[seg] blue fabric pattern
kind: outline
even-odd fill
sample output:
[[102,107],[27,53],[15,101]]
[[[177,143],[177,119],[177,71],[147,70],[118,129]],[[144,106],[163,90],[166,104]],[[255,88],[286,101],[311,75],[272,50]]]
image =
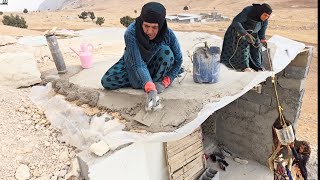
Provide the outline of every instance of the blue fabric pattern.
[[163,42],[157,44],[157,43],[152,44],[152,48],[151,48],[154,53],[151,59],[145,60],[141,56],[137,41],[135,34],[135,23],[130,24],[125,33],[124,38],[126,46],[125,51],[123,55],[118,62],[109,69],[101,79],[102,86],[108,89],[117,89],[122,87],[126,87],[130,86],[134,88],[144,88],[145,84],[150,81],[155,82],[163,81],[162,80],[164,76],[169,76],[172,82],[177,77],[181,67],[182,63],[182,54],[179,43],[173,31],[169,27],[165,38]]

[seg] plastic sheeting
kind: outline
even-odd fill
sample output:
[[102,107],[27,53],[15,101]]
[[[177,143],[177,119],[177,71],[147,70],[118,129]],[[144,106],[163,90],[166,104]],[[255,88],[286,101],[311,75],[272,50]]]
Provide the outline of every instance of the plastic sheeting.
[[[70,144],[84,150],[92,143],[98,139],[107,143],[111,149],[114,149],[121,145],[133,142],[164,142],[176,140],[184,137],[192,132],[204,122],[211,114],[235,100],[244,94],[258,84],[264,81],[274,73],[277,73],[281,71],[305,48],[304,44],[276,35],[268,40],[268,47],[270,47],[270,56],[273,62],[274,72],[267,71],[256,73],[254,77],[248,84],[244,84],[242,89],[237,93],[231,96],[227,96],[223,97],[216,102],[206,104],[200,111],[195,119],[172,132],[145,133],[141,133],[126,131],[122,131],[123,127],[116,125],[110,125],[108,131],[93,131],[89,124],[90,118],[83,113],[82,109],[65,101],[63,97],[59,96],[52,96],[52,90],[49,83],[46,87],[37,86],[33,87],[30,96],[31,100],[42,109],[43,109],[48,119],[52,124],[53,126],[62,130],[64,136],[67,136]],[[104,122],[105,117],[95,117],[97,121]]]

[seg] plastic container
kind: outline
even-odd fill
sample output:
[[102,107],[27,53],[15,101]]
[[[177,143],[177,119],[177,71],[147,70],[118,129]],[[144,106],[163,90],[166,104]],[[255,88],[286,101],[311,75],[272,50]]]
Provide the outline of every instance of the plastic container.
[[87,69],[91,68],[92,66],[92,53],[90,52],[84,52],[80,51],[79,56],[80,56],[80,60],[82,68]]
[[92,66],[93,58],[92,53],[93,49],[93,45],[91,44],[86,43],[82,43],[80,46],[81,50],[78,52],[74,49],[70,47],[71,50],[77,54],[80,58],[80,60],[82,68],[87,69],[91,68]]
[[199,83],[208,83],[210,84],[218,82],[220,69],[220,54],[221,52],[219,47],[213,46],[209,48],[205,42],[205,47],[198,47],[195,51],[193,55],[193,76],[194,82]]
[[279,129],[275,128],[275,131],[279,140],[282,145],[287,145],[293,142],[294,142],[295,138],[295,136],[293,130],[292,125],[287,125],[289,126],[284,127],[281,129]]

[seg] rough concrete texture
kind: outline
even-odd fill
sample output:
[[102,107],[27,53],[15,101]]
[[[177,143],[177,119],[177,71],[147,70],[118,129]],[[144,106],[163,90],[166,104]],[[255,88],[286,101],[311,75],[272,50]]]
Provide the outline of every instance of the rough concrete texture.
[[88,104],[91,106],[96,106],[99,98],[99,92],[95,91],[96,90],[91,90],[83,88],[80,88],[79,86],[72,83],[69,83],[69,81],[61,79],[56,79],[58,80],[53,81],[52,86],[55,91],[56,92],[65,96],[66,96],[66,100],[71,101],[77,101],[76,104],[80,106],[80,105],[84,104]]
[[[67,96],[67,100],[78,100],[78,104],[89,102],[93,105],[114,111],[121,112],[121,116],[127,120],[127,130],[146,130],[150,132],[165,132],[175,130],[190,122],[197,117],[199,112],[206,104],[210,103],[219,102],[225,98],[236,95],[240,92],[249,84],[257,81],[258,77],[267,77],[269,72],[251,73],[236,72],[228,69],[224,66],[220,66],[219,81],[214,84],[198,84],[193,81],[192,73],[193,65],[188,54],[193,54],[194,49],[198,46],[205,46],[202,42],[207,41],[210,46],[216,46],[221,47],[222,43],[222,39],[205,33],[190,32],[186,33],[178,32],[176,34],[180,42],[183,54],[183,65],[186,71],[181,77],[177,78],[165,92],[159,95],[163,108],[160,112],[150,113],[157,116],[152,116],[144,111],[144,106],[146,97],[144,91],[130,88],[124,88],[112,91],[104,90],[101,85],[101,78],[107,70],[122,56],[124,44],[122,37],[124,32],[113,29],[103,29],[96,32],[86,31],[83,32],[85,36],[77,38],[73,38],[67,41],[61,40],[60,43],[61,49],[66,50],[68,46],[85,40],[94,44],[94,47],[98,46],[110,46],[108,53],[104,53],[104,57],[95,57],[93,68],[85,69],[69,78],[70,83],[75,85],[70,85],[63,83],[58,86],[60,93]],[[252,107],[252,112],[245,113],[251,117],[251,113],[260,113],[260,106],[243,98],[239,103]],[[79,87],[93,90],[99,93],[99,98],[93,98],[87,93],[79,93]],[[263,102],[267,105],[273,99]],[[137,118],[145,125],[138,123]],[[266,99],[262,98],[258,101],[263,101]],[[105,36],[105,40],[99,37]],[[64,90],[59,86],[67,88]]]
[[[121,116],[127,119],[130,123],[127,124],[127,129],[143,129],[152,132],[163,132],[172,131],[180,127],[193,120],[205,104],[218,101],[225,96],[231,96],[236,94],[243,89],[244,86],[252,81],[256,77],[257,73],[252,73],[250,74],[232,71],[223,66],[220,69],[220,79],[224,80],[214,84],[200,84],[194,83],[192,75],[190,72],[191,66],[187,68],[187,72],[185,77],[177,78],[165,92],[159,95],[163,109],[152,114],[164,114],[162,115],[157,115],[156,118],[148,119],[148,116],[144,109],[144,107],[146,96],[144,91],[130,88],[124,88],[111,91],[103,90],[100,81],[101,78],[107,69],[114,64],[109,61],[95,63],[93,68],[82,71],[69,79],[73,83],[83,88],[90,89],[100,93],[98,103],[93,102],[98,106],[106,108],[115,111],[121,112]],[[73,100],[74,95],[82,95],[74,91],[73,85],[67,88],[69,90],[59,93],[67,96],[67,100]],[[152,123],[148,126],[143,125],[134,120],[139,112],[141,117],[146,115],[147,120]],[[188,60],[185,64],[189,64]]]
[[[242,73],[231,71],[221,65],[219,78],[225,80],[214,84],[200,84],[194,83],[192,76],[192,70],[193,66],[186,52],[187,50],[192,54],[195,44],[202,41],[206,41],[211,45],[220,47],[222,42],[220,38],[204,33],[177,33],[181,45],[183,50],[184,60],[183,66],[187,69],[183,77],[177,78],[170,87],[163,93],[159,95],[163,109],[151,114],[162,114],[155,116],[149,116],[144,110],[144,105],[146,97],[143,91],[130,88],[125,88],[112,91],[103,90],[100,81],[106,70],[112,66],[122,55],[123,40],[115,36],[110,37],[109,30],[100,33],[107,36],[109,41],[114,43],[112,49],[118,46],[118,50],[113,52],[106,57],[97,58],[92,68],[83,70],[69,79],[71,83],[73,83],[83,88],[88,88],[100,92],[98,103],[90,102],[92,104],[115,111],[121,112],[121,116],[126,118],[131,123],[127,123],[127,129],[143,129],[152,132],[160,132],[172,131],[180,127],[194,119],[205,104],[218,101],[225,96],[231,96],[238,93],[247,84],[255,78],[255,74]],[[80,95],[73,86],[64,85],[63,87],[67,87],[67,91],[60,90],[63,95],[67,96],[67,100],[81,99],[76,95]],[[150,126],[146,126],[133,120],[144,116]],[[64,42],[62,41],[61,46],[64,50]],[[79,41],[75,37],[71,41]],[[204,46],[200,44],[199,44],[196,46]],[[121,32],[116,32],[120,35]]]
[[[256,160],[262,164],[267,165],[267,159],[270,155],[272,151],[272,131],[271,127],[279,115],[277,108],[277,103],[274,90],[271,83],[271,78],[268,78],[262,85],[262,93],[258,94],[257,92],[249,91],[241,97],[223,108],[217,111],[212,115],[208,119],[203,125],[204,127],[204,133],[211,137],[210,138],[215,139],[224,144],[233,152],[243,157]],[[292,123],[294,128],[299,118],[302,101],[304,93],[304,86],[302,89],[298,89],[292,86],[290,90],[287,86],[283,88],[279,82],[277,88],[279,99],[284,111],[285,118]],[[307,65],[303,67],[299,66],[304,73],[309,67],[311,59],[311,55],[312,49],[308,49],[309,51],[300,53],[294,60],[292,64],[302,64]],[[281,79],[286,74],[284,74],[287,68],[276,75]],[[299,80],[295,79],[296,84],[300,85],[305,78]],[[300,63],[296,61],[304,61]],[[209,132],[211,131],[216,132],[216,133]]]

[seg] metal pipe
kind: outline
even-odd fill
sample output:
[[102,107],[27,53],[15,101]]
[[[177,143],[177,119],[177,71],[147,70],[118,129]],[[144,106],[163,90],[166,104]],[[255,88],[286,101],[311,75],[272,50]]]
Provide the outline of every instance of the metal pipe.
[[57,39],[56,39],[55,35],[47,35],[45,36],[51,53],[56,67],[58,71],[58,74],[63,74],[67,72],[67,71],[64,60],[58,45]]

